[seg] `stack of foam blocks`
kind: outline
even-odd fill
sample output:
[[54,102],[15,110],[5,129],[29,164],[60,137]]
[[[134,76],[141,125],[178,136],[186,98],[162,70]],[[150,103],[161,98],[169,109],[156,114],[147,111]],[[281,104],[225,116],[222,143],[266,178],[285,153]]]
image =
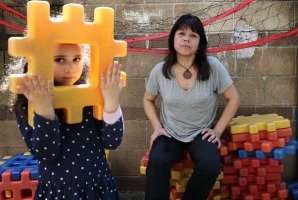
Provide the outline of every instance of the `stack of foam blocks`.
[[[237,199],[250,200],[259,199],[263,200],[282,199],[288,198],[288,190],[285,182],[281,178],[284,168],[282,160],[286,154],[295,154],[298,147],[297,141],[291,139],[292,133],[289,120],[275,114],[266,114],[264,115],[254,115],[246,117],[242,116],[233,119],[230,124],[227,131],[227,140],[222,140],[222,147],[218,150],[222,160],[222,170],[212,190],[209,195],[208,199],[218,200],[223,199]],[[177,200],[181,199],[187,182],[193,170],[193,164],[188,154],[186,153],[182,160],[174,165],[171,172],[171,183],[170,196],[172,200]],[[140,170],[141,174],[145,174],[150,152],[149,151],[142,157]]]
[[[0,200],[33,200],[38,181],[38,160],[32,155],[28,152],[23,153],[18,153],[13,156],[5,156],[0,162]],[[105,150],[105,154],[108,161],[110,168],[111,164],[109,161],[110,154],[109,150]]]
[[[182,197],[186,187],[186,185],[193,171],[193,167],[194,165],[192,160],[187,152],[185,152],[184,155],[179,162],[175,163],[171,170],[170,189],[170,199],[173,200],[177,200],[181,198]],[[150,151],[147,151],[146,153],[141,160],[141,162],[140,173],[144,175],[146,174],[146,169],[148,162]],[[216,182],[213,188],[214,191],[220,190],[220,181],[223,177],[223,173],[220,173],[218,177]],[[221,156],[223,156],[227,154],[227,148],[224,144],[220,149],[219,152]],[[213,198],[215,198],[217,194],[213,194],[212,192],[208,195]]]
[[230,191],[230,198],[233,199],[246,199],[244,200],[257,199],[267,200],[274,199],[284,199],[288,198],[288,191],[286,183],[282,179],[282,174],[284,171],[284,166],[282,161],[286,154],[295,154],[298,147],[297,145],[297,141],[291,139],[292,133],[289,120],[275,114],[268,114],[260,115],[256,114],[248,117],[242,116],[233,119],[230,124],[229,129],[228,148],[230,153],[223,158],[223,169],[224,177],[221,183],[223,185],[227,185]]

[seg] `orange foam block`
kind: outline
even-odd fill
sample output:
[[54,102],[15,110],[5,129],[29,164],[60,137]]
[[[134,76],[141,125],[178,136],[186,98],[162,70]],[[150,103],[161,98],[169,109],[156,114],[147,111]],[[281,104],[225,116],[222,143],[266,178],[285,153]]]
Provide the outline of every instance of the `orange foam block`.
[[[76,4],[67,4],[63,6],[63,15],[62,20],[54,20],[50,18],[50,6],[48,2],[44,1],[30,1],[27,5],[27,37],[13,37],[8,40],[8,51],[10,55],[15,56],[28,57],[28,70],[27,74],[29,77],[33,74],[41,75],[46,80],[54,80],[54,61],[53,61],[55,45],[60,43],[79,44],[89,44],[91,52],[90,63],[90,83],[86,84],[70,86],[54,86],[54,98],[53,102],[54,108],[62,108],[66,110],[66,122],[70,124],[74,123],[78,123],[82,121],[82,109],[86,106],[93,106],[93,114],[95,118],[101,120],[103,111],[104,100],[101,94],[101,71],[107,71],[109,66],[113,61],[115,57],[122,57],[126,55],[127,51],[127,45],[125,41],[118,41],[114,40],[114,9],[106,7],[99,7],[94,10],[94,23],[84,22],[84,9],[82,5]],[[24,74],[19,75],[15,74],[10,76],[9,84],[9,88],[12,93],[18,94],[19,92],[16,88],[17,85],[23,85],[23,78]],[[30,125],[33,125],[33,118],[34,110],[33,106],[29,101],[28,108],[28,120]],[[125,86],[126,78],[125,73],[122,73],[122,78]]]

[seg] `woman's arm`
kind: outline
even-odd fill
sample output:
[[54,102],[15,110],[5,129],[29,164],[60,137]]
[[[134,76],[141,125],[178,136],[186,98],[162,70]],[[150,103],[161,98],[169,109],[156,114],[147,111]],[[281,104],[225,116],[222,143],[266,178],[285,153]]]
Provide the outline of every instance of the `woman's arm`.
[[163,128],[159,118],[157,112],[155,104],[154,104],[157,97],[152,95],[147,92],[145,92],[143,100],[144,108],[144,110],[154,130],[151,136],[150,145],[150,149],[154,141],[158,136],[163,135],[168,136],[166,137],[171,137]]
[[240,105],[240,98],[235,86],[232,84],[223,94],[224,98],[226,99],[227,103],[222,114],[214,128],[220,135],[222,134],[232,119],[236,113]]
[[208,138],[208,141],[214,143],[218,142],[218,148],[221,146],[220,139],[221,136],[224,131],[228,125],[230,121],[231,121],[240,105],[240,100],[239,95],[234,85],[233,84],[227,89],[226,89],[222,95],[223,95],[227,102],[223,112],[214,128],[215,129],[204,129],[202,132],[203,136],[202,139],[204,139]]

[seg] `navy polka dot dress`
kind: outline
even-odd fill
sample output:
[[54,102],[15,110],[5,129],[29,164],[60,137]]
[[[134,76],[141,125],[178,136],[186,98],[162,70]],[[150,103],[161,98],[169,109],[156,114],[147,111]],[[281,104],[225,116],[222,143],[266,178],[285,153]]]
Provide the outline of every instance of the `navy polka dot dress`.
[[[122,140],[124,129],[122,115],[114,124],[108,125],[104,121],[93,119],[92,107],[86,107],[83,111],[83,122],[76,124],[66,124],[63,120],[59,121],[58,119],[52,121],[35,114],[34,119],[34,126],[33,128],[22,120],[24,116],[17,114],[17,121],[24,139],[30,151],[39,161],[39,177],[37,189],[35,193],[35,200],[50,200],[55,199],[80,200],[118,200],[119,196],[118,189],[115,180],[110,171],[104,149],[116,149],[120,144]],[[24,107],[24,113],[27,113],[27,108]]]

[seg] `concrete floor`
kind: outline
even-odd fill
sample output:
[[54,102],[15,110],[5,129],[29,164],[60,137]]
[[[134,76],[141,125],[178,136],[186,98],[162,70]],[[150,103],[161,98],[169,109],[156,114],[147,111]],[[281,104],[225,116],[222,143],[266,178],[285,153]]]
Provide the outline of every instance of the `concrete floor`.
[[137,191],[125,190],[121,190],[120,193],[120,200],[143,200],[145,199],[144,194],[144,192],[142,191]]
[[[120,200],[145,200],[144,193],[143,191],[137,191],[125,190],[121,190],[120,193]],[[290,197],[288,197],[287,200],[294,200]]]

